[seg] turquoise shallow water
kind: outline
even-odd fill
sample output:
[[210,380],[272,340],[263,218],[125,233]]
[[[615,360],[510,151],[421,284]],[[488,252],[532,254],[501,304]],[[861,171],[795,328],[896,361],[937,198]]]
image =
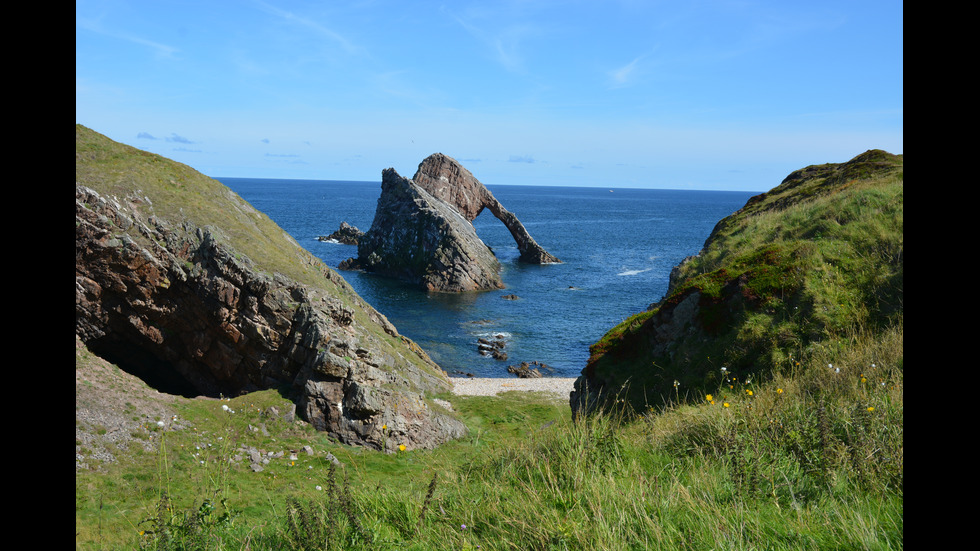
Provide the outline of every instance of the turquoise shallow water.
[[[402,333],[416,341],[451,375],[470,373],[480,377],[512,377],[505,368],[523,361],[540,361],[551,367],[553,376],[572,377],[579,375],[588,357],[588,347],[614,325],[664,296],[671,268],[687,256],[698,252],[716,222],[743,206],[753,192],[614,189],[493,185],[487,186],[500,202],[518,217],[538,243],[564,263],[542,266],[518,264],[516,244],[504,226],[486,210],[474,223],[478,234],[502,260],[505,290],[454,295],[427,293],[408,285],[359,272],[339,271],[363,298],[384,314]],[[319,241],[316,237],[332,233],[345,221],[366,232],[372,224],[381,182],[361,182],[217,178],[289,232],[300,244],[332,267],[357,253],[354,246]],[[478,354],[477,338],[503,334],[509,359],[500,361]],[[516,301],[500,298],[510,293],[519,297]]]

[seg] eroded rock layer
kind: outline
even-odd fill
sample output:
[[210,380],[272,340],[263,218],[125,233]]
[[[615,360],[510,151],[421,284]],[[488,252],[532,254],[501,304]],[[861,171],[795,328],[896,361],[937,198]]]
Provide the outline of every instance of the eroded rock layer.
[[532,238],[523,225],[513,213],[509,212],[473,174],[454,159],[441,153],[436,153],[426,158],[419,166],[412,180],[420,187],[433,196],[454,206],[471,223],[486,208],[507,227],[518,246],[521,262],[540,264],[553,263],[560,263],[560,260],[546,251]]
[[460,292],[502,288],[499,262],[490,249],[478,237],[472,224],[451,205],[435,197],[409,179],[403,177],[390,167],[382,172],[382,190],[372,226],[359,242],[357,258],[346,261],[340,267],[344,269],[359,269],[417,284],[429,291]]
[[[187,395],[232,396],[259,389],[278,388],[295,399],[301,417],[345,443],[376,448],[404,445],[408,448],[429,448],[465,434],[465,425],[434,402],[431,396],[451,389],[450,379],[425,353],[357,295],[342,278],[305,251],[266,218],[220,184],[163,158],[117,144],[83,127],[76,126],[76,334],[93,351],[166,391]],[[282,253],[280,268],[291,276],[250,259]],[[235,212],[224,227],[207,225],[210,208],[217,218]],[[267,248],[250,250],[240,244],[267,242]],[[172,193],[183,198],[181,206],[168,205]],[[172,176],[146,177],[159,167]]]

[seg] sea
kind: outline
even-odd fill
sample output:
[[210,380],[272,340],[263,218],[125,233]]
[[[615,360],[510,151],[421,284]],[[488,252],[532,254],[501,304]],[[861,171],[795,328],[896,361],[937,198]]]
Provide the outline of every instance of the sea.
[[[426,292],[408,284],[361,272],[336,270],[341,261],[357,255],[356,246],[318,240],[337,230],[343,221],[364,231],[370,230],[381,189],[380,182],[235,178],[215,178],[265,214],[350,283],[359,295],[388,318],[401,333],[418,343],[451,376],[514,377],[506,368],[534,361],[544,376],[577,377],[585,366],[591,345],[622,320],[647,308],[666,294],[670,270],[686,257],[698,253],[716,223],[742,207],[755,192],[500,185],[486,185],[505,208],[514,213],[541,247],[560,259],[562,264],[534,265],[519,263],[517,246],[506,227],[486,209],[473,223],[478,235],[500,258],[505,289],[455,294]],[[505,361],[479,354],[479,338],[504,341]]]

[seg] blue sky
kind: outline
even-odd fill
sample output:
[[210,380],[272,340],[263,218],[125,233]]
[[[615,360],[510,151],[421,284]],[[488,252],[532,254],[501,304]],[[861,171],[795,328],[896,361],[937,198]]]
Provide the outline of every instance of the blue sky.
[[409,178],[424,157],[439,151],[459,160],[486,184],[556,185],[766,191],[790,172],[810,164],[845,161],[872,147],[903,154],[903,3],[894,1],[697,0],[669,2],[635,0],[452,2],[405,1],[305,2],[279,0],[76,0],[76,121],[118,141],[185,163],[209,176],[380,181],[381,170],[390,166]]

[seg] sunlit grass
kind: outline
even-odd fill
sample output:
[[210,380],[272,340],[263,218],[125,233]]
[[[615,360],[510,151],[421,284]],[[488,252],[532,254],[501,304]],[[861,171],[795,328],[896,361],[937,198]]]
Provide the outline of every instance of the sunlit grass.
[[[161,433],[164,445],[155,453],[131,458],[102,472],[80,472],[76,477],[76,541],[79,548],[129,549],[142,542],[149,548],[178,549],[177,538],[158,539],[161,503],[171,504],[170,531],[209,549],[313,548],[310,541],[330,542],[329,549],[589,549],[766,548],[770,549],[903,548],[903,359],[900,329],[878,339],[860,335],[787,361],[786,368],[765,382],[726,370],[711,393],[685,399],[664,408],[629,417],[600,414],[573,420],[566,403],[524,393],[453,400],[471,430],[466,438],[432,450],[383,454],[333,443],[303,424],[278,422],[262,414],[283,399],[271,390],[230,400],[190,400],[180,413],[193,428]],[[266,449],[297,449],[308,443],[318,452],[313,456],[273,458],[263,472],[251,472],[246,463],[226,461],[243,445]],[[325,459],[327,452],[340,459],[340,467]],[[263,422],[267,434],[253,429]]]

